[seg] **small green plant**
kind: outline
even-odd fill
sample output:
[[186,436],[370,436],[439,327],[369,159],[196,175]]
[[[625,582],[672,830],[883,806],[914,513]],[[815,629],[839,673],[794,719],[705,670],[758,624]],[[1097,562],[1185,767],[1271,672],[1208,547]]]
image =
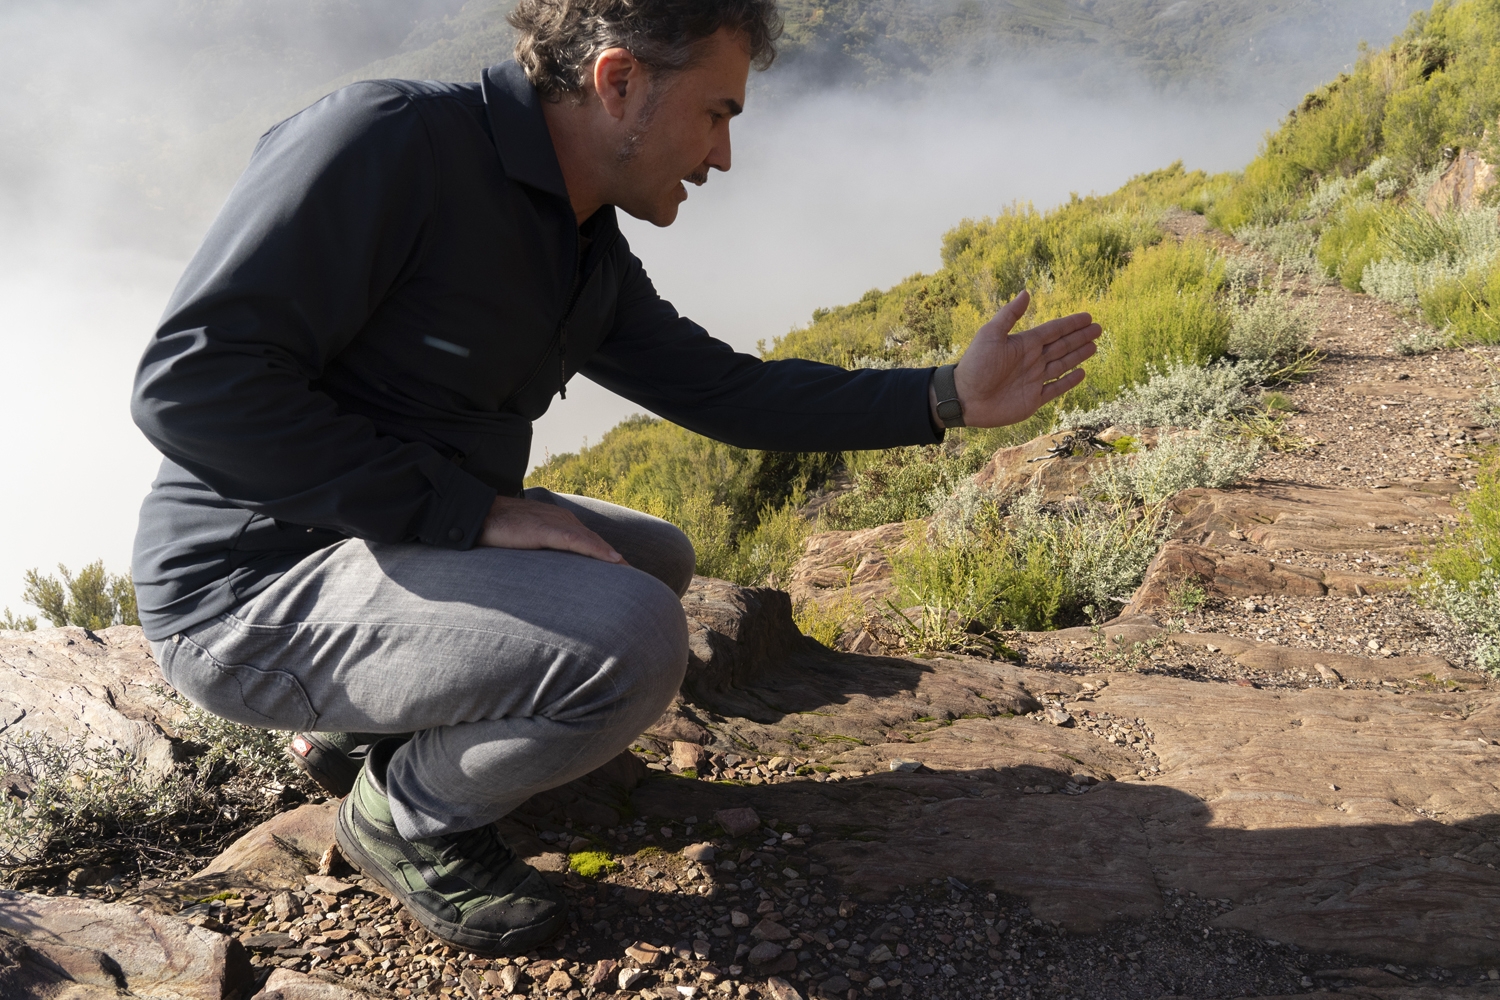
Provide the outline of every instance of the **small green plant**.
[[934,498],[948,495],[960,481],[975,472],[986,456],[976,450],[955,454],[939,445],[917,448],[894,449],[879,454],[857,473],[852,489],[836,498],[824,511],[824,522],[827,527],[843,530],[866,528],[925,517],[932,512]]
[[1201,580],[1196,577],[1189,577],[1180,581],[1168,590],[1168,596],[1174,608],[1183,612],[1190,612],[1196,610],[1204,604],[1207,598],[1207,592]]
[[830,649],[852,624],[863,615],[865,609],[863,604],[846,585],[839,595],[821,604],[814,600],[806,599],[797,603],[793,611],[793,619],[800,632]]
[[1421,329],[1402,337],[1396,341],[1395,348],[1399,355],[1408,357],[1425,355],[1442,349],[1449,346],[1449,339],[1425,329]]
[[598,879],[618,869],[620,865],[605,851],[590,850],[573,853],[569,856],[569,870],[583,878]]
[[0,614],[0,630],[33,631],[37,629],[37,620],[35,616],[19,617],[13,614],[9,607],[5,607]]
[[1439,578],[1426,583],[1421,590],[1428,602],[1446,612],[1460,627],[1470,639],[1472,655],[1479,666],[1489,673],[1500,675],[1500,576],[1491,565],[1485,564],[1476,577],[1465,583]]

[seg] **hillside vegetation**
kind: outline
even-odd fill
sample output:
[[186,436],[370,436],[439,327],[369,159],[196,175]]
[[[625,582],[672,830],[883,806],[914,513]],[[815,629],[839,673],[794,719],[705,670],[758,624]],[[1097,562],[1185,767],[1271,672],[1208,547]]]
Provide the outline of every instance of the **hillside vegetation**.
[[[1500,239],[1488,193],[1475,204],[1441,205],[1443,170],[1471,152],[1494,159],[1491,125],[1500,115],[1500,3],[1469,0],[1418,13],[1391,47],[1362,51],[1352,70],[1302,100],[1242,174],[1211,177],[1176,165],[1136,178],[1111,195],[1073,199],[1050,211],[1017,204],[988,219],[965,220],[943,237],[941,267],[846,305],[817,311],[809,324],[761,346],[766,358],[803,357],[851,367],[928,366],[954,360],[997,307],[1026,287],[1035,297],[1029,324],[1080,310],[1094,312],[1107,330],[1084,385],[1017,428],[952,433],[942,446],[835,455],[769,455],[725,447],[645,417],[622,424],[591,449],[554,458],[534,473],[532,483],[599,496],[660,514],[682,525],[700,548],[700,571],[746,583],[783,582],[807,532],[912,521],[908,545],[895,558],[902,602],[917,606],[923,621],[906,620],[913,648],[944,648],[972,641],[942,623],[1038,629],[1109,614],[1129,594],[1169,528],[1164,499],[1188,485],[1224,485],[1248,473],[1264,449],[1301,446],[1281,429],[1281,398],[1273,386],[1315,372],[1318,359],[1305,348],[1312,318],[1277,289],[1286,273],[1339,282],[1419,309],[1439,334],[1408,350],[1500,339]],[[1169,437],[1150,453],[1114,460],[1073,507],[983,492],[969,478],[998,449],[1059,427],[1101,428],[1110,425],[1196,427],[1195,436]],[[1281,262],[1282,275],[1265,275],[1199,241],[1168,238],[1161,224],[1166,212],[1195,211]],[[1458,588],[1493,587],[1489,562],[1452,556],[1434,565],[1436,600]],[[825,639],[837,634],[823,610],[807,619]]]

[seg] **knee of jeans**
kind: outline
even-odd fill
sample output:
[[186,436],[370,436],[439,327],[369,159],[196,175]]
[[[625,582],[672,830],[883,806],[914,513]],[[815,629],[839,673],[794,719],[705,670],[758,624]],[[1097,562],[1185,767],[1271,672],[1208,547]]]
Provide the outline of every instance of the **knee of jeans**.
[[696,571],[696,555],[692,542],[684,532],[671,525],[671,530],[664,533],[664,539],[662,547],[664,581],[680,597],[685,594],[691,584]]
[[618,653],[621,663],[625,668],[633,698],[652,723],[678,692],[685,674],[687,661],[687,625],[680,601],[667,587],[650,586],[639,591],[634,595],[637,606],[633,608],[629,640],[622,643]]

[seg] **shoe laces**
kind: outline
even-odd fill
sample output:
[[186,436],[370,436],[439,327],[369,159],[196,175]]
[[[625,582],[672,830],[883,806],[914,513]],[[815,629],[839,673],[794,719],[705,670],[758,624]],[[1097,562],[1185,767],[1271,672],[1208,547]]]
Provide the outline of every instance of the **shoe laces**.
[[438,859],[446,865],[465,869],[464,877],[482,891],[498,878],[515,857],[492,824],[486,825],[448,837],[438,853]]

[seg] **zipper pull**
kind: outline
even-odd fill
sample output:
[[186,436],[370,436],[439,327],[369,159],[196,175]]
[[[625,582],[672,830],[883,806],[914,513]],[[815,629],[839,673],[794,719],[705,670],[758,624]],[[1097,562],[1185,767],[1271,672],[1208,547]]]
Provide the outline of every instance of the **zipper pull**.
[[559,399],[566,399],[566,369],[565,356],[560,357],[559,372],[560,377],[559,394]]

